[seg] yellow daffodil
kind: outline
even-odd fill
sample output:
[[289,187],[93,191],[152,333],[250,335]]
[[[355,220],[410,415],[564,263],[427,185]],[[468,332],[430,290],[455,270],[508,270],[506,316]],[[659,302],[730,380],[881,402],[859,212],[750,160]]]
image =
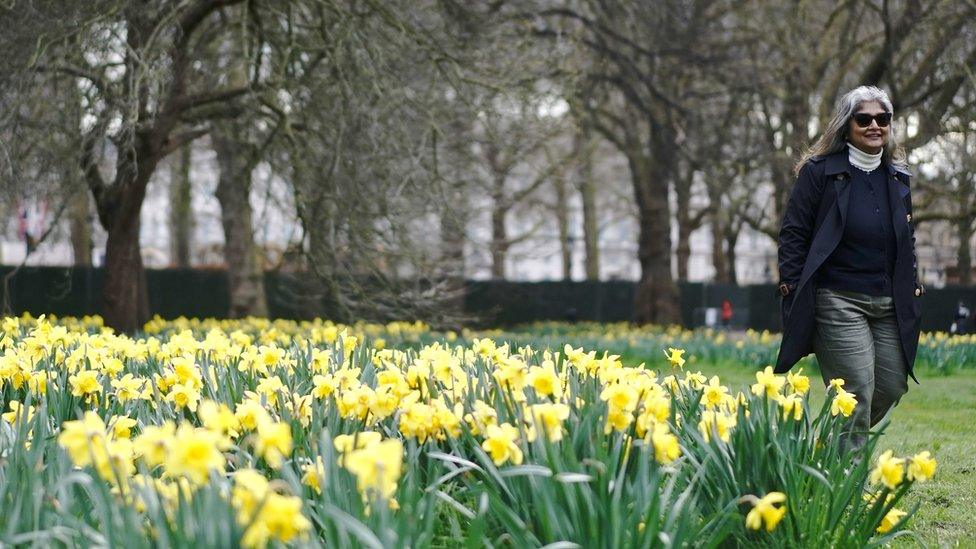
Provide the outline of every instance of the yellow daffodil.
[[269,421],[263,421],[257,425],[257,435],[255,445],[255,451],[274,469],[280,468],[284,458],[291,454],[293,445],[291,429],[288,424]]
[[725,403],[728,393],[728,388],[721,384],[718,376],[714,376],[709,380],[709,384],[704,386],[704,390],[701,399],[700,403],[707,408],[716,408]]
[[656,423],[650,435],[651,442],[654,448],[655,458],[657,462],[663,465],[671,463],[681,455],[681,448],[677,437],[671,433],[667,424],[663,423]]
[[832,416],[836,416],[839,412],[845,417],[849,417],[853,412],[857,404],[856,398],[854,394],[844,390],[838,386],[837,388],[837,392],[832,400],[830,410]]
[[799,421],[803,415],[803,401],[799,394],[795,393],[787,396],[777,394],[775,398],[782,411],[784,420],[785,419],[792,416],[794,420]]
[[178,428],[172,441],[171,446],[164,460],[165,474],[169,477],[184,477],[196,485],[206,484],[209,480],[210,472],[223,473],[226,460],[220,449],[221,439],[220,435],[204,428],[196,428],[188,424],[183,424]]
[[403,457],[403,447],[401,442],[395,439],[388,439],[379,443],[360,449],[354,450],[348,453],[344,462],[344,467],[350,471],[357,479],[357,487],[364,498],[370,498],[381,497],[388,500],[394,496],[401,473]]
[[698,426],[701,433],[706,443],[710,441],[713,431],[717,432],[720,439],[727,443],[730,439],[731,431],[736,422],[735,417],[731,416],[719,411],[709,410],[702,411],[701,419]]
[[905,473],[905,458],[893,458],[893,452],[889,450],[881,454],[877,459],[876,466],[872,471],[870,477],[870,481],[875,484],[880,482],[890,489],[894,489],[902,483]]
[[934,476],[937,465],[936,459],[932,458],[929,451],[923,451],[910,458],[908,466],[907,474],[909,481],[923,482],[930,479]]
[[[785,515],[786,509],[786,495],[780,492],[771,492],[760,498],[753,498],[753,507],[747,515],[745,521],[746,527],[753,530],[760,530],[764,525],[767,532],[772,532]],[[776,505],[784,502],[784,505],[777,507]]]
[[799,368],[796,372],[787,372],[787,382],[793,392],[799,395],[804,395],[809,391],[810,385],[810,381],[808,377],[802,374],[803,368]]
[[482,444],[482,447],[491,457],[497,467],[509,461],[516,465],[521,464],[523,459],[523,454],[517,443],[519,436],[519,431],[514,427],[506,422],[500,425],[489,425],[485,432],[485,439]]
[[786,381],[785,378],[774,373],[772,366],[767,366],[766,368],[755,375],[757,382],[751,386],[752,393],[757,396],[764,396],[772,398],[779,394]]
[[672,368],[679,369],[683,367],[686,361],[682,356],[686,350],[669,347],[664,353]]
[[887,512],[876,529],[876,532],[880,534],[884,534],[889,532],[907,514],[906,512],[896,508],[893,508]]

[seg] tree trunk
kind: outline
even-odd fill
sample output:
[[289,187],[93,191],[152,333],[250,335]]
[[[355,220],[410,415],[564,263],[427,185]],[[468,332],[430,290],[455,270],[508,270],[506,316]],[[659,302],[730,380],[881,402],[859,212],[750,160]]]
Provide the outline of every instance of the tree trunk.
[[465,267],[464,249],[465,241],[465,232],[464,221],[466,217],[465,197],[462,192],[454,192],[455,196],[450,207],[444,208],[440,214],[441,255],[439,265],[440,275],[445,281],[447,298],[443,305],[446,315],[446,326],[455,330],[460,330],[462,319],[464,315]]
[[132,334],[141,329],[149,318],[149,307],[146,277],[141,257],[140,240],[140,215],[148,181],[156,166],[158,160],[144,140],[138,138],[132,148],[120,157],[115,180],[111,187],[94,196],[100,221],[107,232],[105,271],[102,296],[103,306],[102,314],[106,325],[120,332]]
[[715,273],[714,281],[717,283],[725,283],[729,282],[727,263],[727,258],[724,246],[725,241],[724,236],[725,232],[721,217],[720,208],[716,208],[712,216],[711,230],[712,248],[712,260]]
[[970,215],[964,217],[957,222],[957,229],[959,241],[957,252],[957,267],[960,285],[967,286],[972,285],[972,266],[971,243],[974,232],[973,228],[974,216]]
[[229,315],[233,319],[248,316],[266,317],[268,313],[263,276],[263,268],[259,250],[253,241],[252,210],[249,200],[252,183],[252,171],[255,154],[251,145],[239,139],[239,128],[221,127],[212,132],[211,139],[220,170],[216,194],[221,206],[221,218],[225,239],[224,254],[228,269],[230,306]]
[[[343,293],[339,278],[339,266],[336,251],[336,215],[334,211],[334,183],[326,177],[314,184],[303,184],[295,187],[295,203],[298,215],[308,242],[307,258],[314,277],[314,288],[319,294],[317,298],[320,305],[312,305],[306,311],[315,316],[325,316],[338,323],[347,323],[353,320],[351,312]],[[307,181],[311,178],[304,174],[295,174],[293,178],[297,181]]]
[[728,260],[727,265],[727,273],[724,281],[733,284],[733,285],[738,284],[736,270],[736,248],[737,242],[740,232],[739,230],[729,230],[726,234],[726,239],[727,256]]
[[556,194],[556,217],[561,256],[562,272],[562,280],[567,281],[572,281],[572,247],[573,243],[570,237],[569,230],[569,221],[567,184],[566,179],[564,174],[560,173],[554,178],[554,182]]
[[490,247],[492,259],[492,279],[506,279],[506,268],[505,264],[508,246],[506,225],[505,221],[507,210],[504,195],[504,181],[500,177],[496,177],[491,216],[492,237]]
[[652,156],[645,155],[631,147],[628,157],[638,210],[639,233],[638,238],[638,256],[641,269],[641,277],[635,294],[635,321],[640,324],[666,324],[677,323],[680,319],[679,294],[671,273],[670,209],[668,199],[668,183],[674,172],[674,155],[663,138],[655,134],[653,138]]
[[677,271],[677,280],[682,281],[688,280],[688,264],[691,253],[690,244],[690,236],[693,230],[691,217],[689,212],[691,193],[691,178],[690,167],[685,177],[680,177],[675,186],[676,196],[676,218],[678,229],[678,239],[676,251]]
[[170,204],[171,262],[175,266],[181,268],[189,268],[191,261],[191,239],[193,223],[192,213],[191,196],[192,185],[190,175],[190,170],[192,162],[192,146],[188,144],[180,148],[179,156],[171,162],[170,193]]
[[91,221],[89,217],[90,211],[90,197],[87,191],[77,193],[71,205],[69,214],[70,237],[73,253],[74,266],[79,267],[90,267],[92,254],[92,236]]
[[[596,186],[593,174],[592,152],[590,147],[578,147],[582,152],[579,165],[578,182],[582,205],[583,227],[583,236],[585,251],[585,263],[586,279],[590,281],[596,281],[600,279],[599,264],[599,233],[596,200]],[[581,136],[577,135],[578,141]]]

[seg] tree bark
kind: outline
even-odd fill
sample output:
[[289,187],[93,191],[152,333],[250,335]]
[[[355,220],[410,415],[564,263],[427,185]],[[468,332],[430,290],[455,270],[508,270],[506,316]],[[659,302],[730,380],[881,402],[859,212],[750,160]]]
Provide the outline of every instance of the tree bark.
[[714,281],[717,283],[725,283],[729,282],[727,263],[724,245],[725,241],[724,236],[725,231],[721,219],[721,215],[717,210],[713,213],[711,226],[712,252],[711,251],[713,266],[715,272]]
[[727,230],[725,237],[728,261],[727,264],[727,273],[723,280],[734,285],[739,283],[737,281],[736,264],[736,248],[737,242],[740,232],[739,230]]
[[465,288],[465,263],[464,250],[466,233],[464,223],[467,216],[466,198],[463,189],[450,189],[454,196],[450,206],[443,209],[440,213],[439,219],[440,229],[440,248],[439,275],[445,280],[446,286],[445,292],[447,297],[442,305],[446,313],[445,325],[451,329],[459,330],[463,327]]
[[976,216],[970,215],[966,215],[957,221],[957,232],[959,241],[957,252],[957,268],[960,285],[969,286],[972,284],[972,264],[971,245],[974,232],[974,220],[976,220]]
[[688,264],[691,253],[690,244],[690,235],[694,229],[690,213],[691,183],[690,167],[689,173],[680,179],[675,186],[676,196],[676,219],[678,231],[678,240],[676,249],[677,277],[678,281],[686,281],[688,277]]
[[142,328],[149,318],[149,305],[145,271],[142,263],[140,246],[141,208],[149,179],[159,161],[143,139],[137,137],[135,145],[120,155],[116,177],[112,187],[96,194],[96,205],[100,221],[108,233],[106,246],[105,275],[103,290],[103,317],[106,325],[124,333],[131,334]]
[[652,136],[651,155],[641,154],[632,144],[628,157],[638,210],[639,233],[638,238],[638,256],[641,269],[641,277],[635,294],[635,321],[640,324],[669,324],[678,322],[680,318],[679,299],[678,291],[671,272],[670,207],[668,200],[668,183],[674,172],[675,155],[669,149],[666,138],[655,132]]
[[221,219],[225,239],[224,254],[228,269],[230,308],[228,313],[231,318],[240,318],[248,316],[266,317],[268,313],[263,276],[263,267],[259,250],[254,242],[251,205],[249,200],[252,183],[252,172],[255,153],[252,145],[239,139],[241,128],[220,126],[210,135],[220,170],[216,194],[221,206]]
[[508,247],[508,241],[507,230],[505,221],[507,209],[504,193],[504,177],[497,176],[494,183],[493,202],[491,217],[492,236],[490,247],[492,259],[492,278],[501,280],[506,278],[506,259]]
[[77,193],[70,208],[69,215],[70,238],[73,252],[73,259],[75,267],[90,267],[92,254],[92,233],[90,215],[90,197],[88,191]]
[[583,147],[579,165],[578,180],[579,189],[581,196],[583,224],[583,236],[585,252],[585,263],[586,279],[590,281],[596,281],[600,280],[599,236],[598,219],[596,201],[596,187],[593,175],[593,165],[590,147]]
[[188,144],[181,147],[179,155],[171,164],[170,197],[171,256],[173,265],[180,268],[189,268],[191,261],[191,239],[193,223],[191,201],[192,182],[190,176],[190,170],[192,162],[192,147]]
[[572,247],[573,243],[569,233],[569,211],[567,185],[565,174],[561,173],[555,177],[554,182],[556,194],[556,206],[555,210],[560,248],[562,275],[562,281],[572,281]]

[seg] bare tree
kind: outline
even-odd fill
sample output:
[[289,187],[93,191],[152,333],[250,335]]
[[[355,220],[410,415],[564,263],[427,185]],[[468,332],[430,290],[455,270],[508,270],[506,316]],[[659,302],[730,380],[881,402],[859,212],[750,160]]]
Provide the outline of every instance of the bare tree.
[[[41,11],[44,27],[18,31],[35,32],[30,41],[40,45],[19,72],[32,86],[43,88],[59,80],[68,80],[82,96],[50,104],[62,109],[78,101],[85,111],[81,125],[63,124],[50,129],[79,144],[78,164],[94,200],[100,222],[107,232],[103,310],[106,324],[124,332],[134,332],[148,317],[148,300],[139,244],[140,212],[148,184],[162,158],[208,132],[208,121],[235,114],[237,101],[269,85],[260,74],[243,86],[213,88],[206,85],[200,60],[208,53],[211,41],[219,39],[228,29],[214,15],[242,3],[237,0],[197,0],[189,2],[161,2],[148,6],[127,2],[92,2],[79,11],[45,5],[48,11]],[[259,9],[253,3],[247,9]]]
[[679,318],[678,295],[672,272],[672,244],[670,238],[671,208],[668,198],[670,189],[679,183],[678,149],[683,138],[683,119],[689,110],[689,102],[703,91],[699,85],[707,68],[720,60],[722,34],[717,31],[723,20],[723,11],[698,2],[615,2],[581,1],[555,7],[539,7],[530,17],[544,22],[544,27],[535,29],[536,34],[558,40],[569,37],[588,61],[570,66],[570,96],[575,110],[586,115],[588,124],[619,149],[627,158],[630,169],[634,198],[639,214],[638,256],[641,267],[641,277],[635,300],[636,321],[641,322],[669,323]]
[[510,234],[508,220],[510,211],[530,198],[544,186],[552,183],[555,174],[561,167],[557,155],[549,150],[562,128],[555,118],[540,114],[545,98],[519,97],[496,95],[487,100],[487,107],[481,114],[476,145],[485,172],[481,184],[491,201],[490,225],[491,229],[490,252],[493,278],[502,279],[506,278],[505,265],[508,251],[512,246],[535,236],[537,231],[547,220],[545,216],[540,216],[518,235]]
[[589,134],[588,130],[580,129],[574,136],[574,151],[576,171],[575,170],[576,187],[581,199],[582,221],[582,230],[585,254],[584,260],[586,280],[591,281],[598,281],[600,277],[600,253],[599,242],[597,194],[597,184],[594,174],[594,156],[596,149],[596,142],[594,137]]

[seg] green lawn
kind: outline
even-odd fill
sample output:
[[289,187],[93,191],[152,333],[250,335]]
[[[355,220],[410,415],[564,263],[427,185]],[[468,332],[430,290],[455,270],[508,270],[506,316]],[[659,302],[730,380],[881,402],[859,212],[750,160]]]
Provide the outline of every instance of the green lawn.
[[[912,491],[905,508],[919,501],[921,507],[913,522],[912,528],[919,536],[921,544],[928,547],[976,547],[976,369],[961,370],[949,375],[923,371],[917,373],[921,384],[910,383],[910,389],[891,416],[891,422],[879,445],[879,451],[893,449],[896,455],[912,455],[923,450],[930,450],[939,462],[938,474],[931,482],[917,485]],[[700,370],[707,375],[719,375],[724,383],[734,388],[741,388],[754,381],[754,371],[739,365],[691,365],[692,370]],[[818,409],[826,395],[821,384],[813,383],[810,400],[812,409]],[[819,373],[806,369],[811,378],[819,380]],[[907,541],[899,546],[916,546],[917,542]]]

